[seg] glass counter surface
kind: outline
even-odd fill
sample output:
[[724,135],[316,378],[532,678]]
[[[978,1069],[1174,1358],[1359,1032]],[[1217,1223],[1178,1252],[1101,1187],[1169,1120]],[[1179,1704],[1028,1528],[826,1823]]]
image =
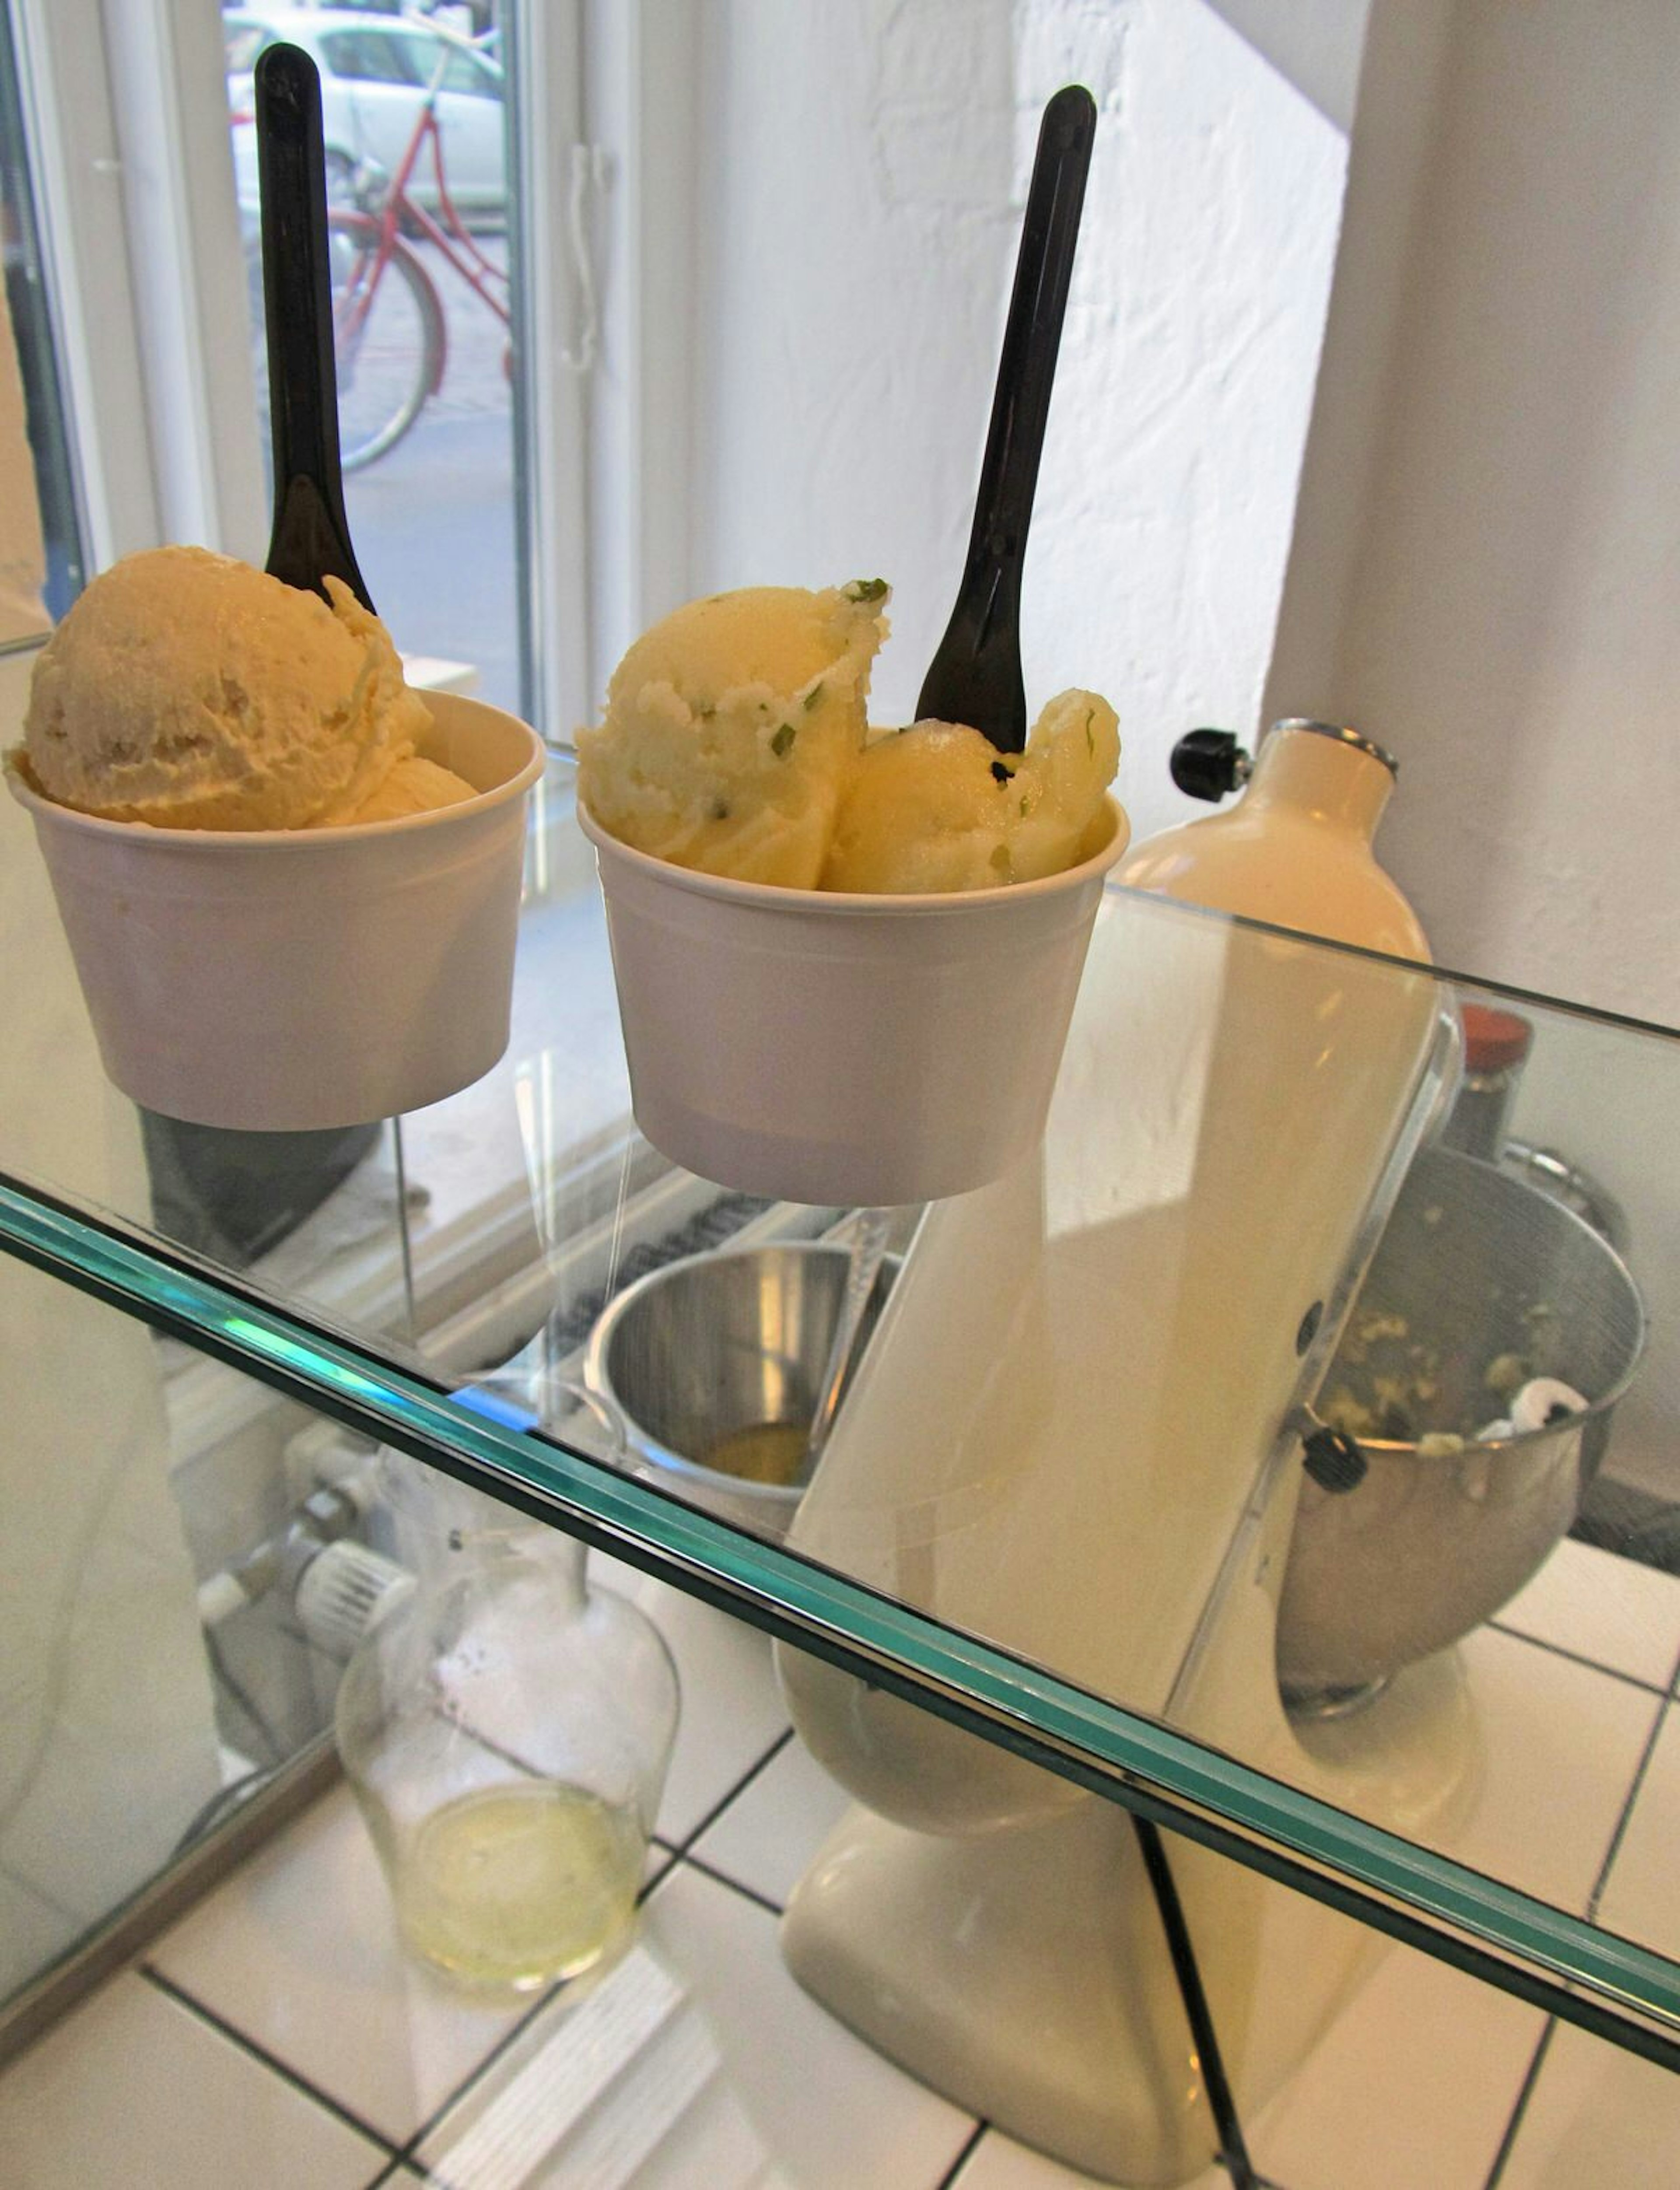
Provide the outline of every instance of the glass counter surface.
[[[173,1408],[213,1405],[216,1362],[731,1611],[778,1637],[797,1726],[851,1793],[900,1821],[961,1834],[1046,1817],[1084,1789],[1642,2053],[1680,2067],[1680,1929],[1671,1899],[1604,1892],[1671,1733],[1675,1675],[1652,1597],[1680,1567],[1680,1361],[1668,1306],[1680,1276],[1680,1173],[1664,1138],[1680,1078],[1675,1035],[1112,889],[1098,921],[1045,1147],[995,1188],[879,1219],[757,1200],[672,1169],[632,1127],[599,910],[561,821],[553,874],[526,913],[513,1047],[488,1081],[394,1126],[281,1241],[230,1245],[188,1196],[83,1177],[52,1178],[1,1149],[0,1245],[162,1333]],[[662,1288],[662,1272],[746,1259],[762,1313],[773,1259],[844,1267],[870,1238],[890,1249],[857,1365],[811,1489],[800,1499],[729,1489],[663,1445],[645,1419],[662,1400],[626,1382],[661,1359],[656,1335],[614,1364],[605,1338]],[[1495,1164],[1439,1139],[1461,1080],[1457,1007],[1467,994],[1523,1017],[1534,1039]],[[1592,1550],[1569,1586],[1629,1641],[1589,1694],[1578,1649],[1547,1647],[1545,1619],[1501,1620],[1569,1538]],[[786,1324],[809,1305],[778,1275],[763,1421],[814,1401]],[[1581,1750],[1620,1743],[1614,1800]],[[705,1303],[678,1317],[684,1351],[701,1345]],[[1529,1425],[1497,1420],[1519,1401],[1544,1409]],[[261,1209],[259,1163],[241,1189]]]

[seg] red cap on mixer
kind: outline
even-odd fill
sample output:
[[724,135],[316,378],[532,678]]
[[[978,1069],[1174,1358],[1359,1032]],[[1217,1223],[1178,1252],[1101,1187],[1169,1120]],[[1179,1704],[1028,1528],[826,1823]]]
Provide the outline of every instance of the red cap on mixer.
[[1531,1045],[1533,1030],[1530,1023],[1513,1013],[1467,1001],[1461,1007],[1466,1040],[1466,1068],[1470,1070],[1483,1073],[1507,1069],[1523,1062]]

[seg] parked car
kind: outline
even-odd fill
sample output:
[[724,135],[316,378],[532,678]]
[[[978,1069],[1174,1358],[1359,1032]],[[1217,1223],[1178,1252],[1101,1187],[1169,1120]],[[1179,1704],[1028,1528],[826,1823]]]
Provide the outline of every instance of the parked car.
[[[505,82],[500,65],[473,45],[411,20],[367,12],[245,8],[225,10],[223,19],[236,179],[241,205],[254,208],[257,199],[252,75],[262,50],[276,42],[294,44],[310,56],[320,73],[330,196],[346,197],[358,167],[369,161],[394,173],[407,150],[421,107],[435,78],[447,191],[463,213],[481,222],[506,218]],[[423,206],[437,202],[436,177],[429,154],[422,154],[409,194]]]

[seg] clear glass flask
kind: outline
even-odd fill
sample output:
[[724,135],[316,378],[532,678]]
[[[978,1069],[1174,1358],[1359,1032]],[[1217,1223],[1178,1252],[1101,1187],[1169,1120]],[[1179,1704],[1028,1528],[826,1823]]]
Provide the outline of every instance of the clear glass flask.
[[[339,1684],[336,1716],[338,1750],[386,1873],[404,1943],[420,1959],[467,1987],[524,1993],[582,1977],[613,1961],[632,1938],[645,1854],[678,1722],[678,1678],[664,1642],[646,1617],[624,1597],[587,1583],[582,1545],[449,1486],[446,1525],[431,1532],[417,1589],[359,1644]],[[412,1484],[404,1492],[399,1533],[408,1550],[418,1537]],[[479,1509],[462,1525],[462,1500]]]

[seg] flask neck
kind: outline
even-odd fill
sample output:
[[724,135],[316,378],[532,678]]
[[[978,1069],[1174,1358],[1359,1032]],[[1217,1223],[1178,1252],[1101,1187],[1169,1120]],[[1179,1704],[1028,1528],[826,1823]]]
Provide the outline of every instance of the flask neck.
[[1318,731],[1285,725],[1274,729],[1260,743],[1242,802],[1249,808],[1279,808],[1359,835],[1367,843],[1372,838],[1393,789],[1393,773],[1384,762],[1357,745]]

